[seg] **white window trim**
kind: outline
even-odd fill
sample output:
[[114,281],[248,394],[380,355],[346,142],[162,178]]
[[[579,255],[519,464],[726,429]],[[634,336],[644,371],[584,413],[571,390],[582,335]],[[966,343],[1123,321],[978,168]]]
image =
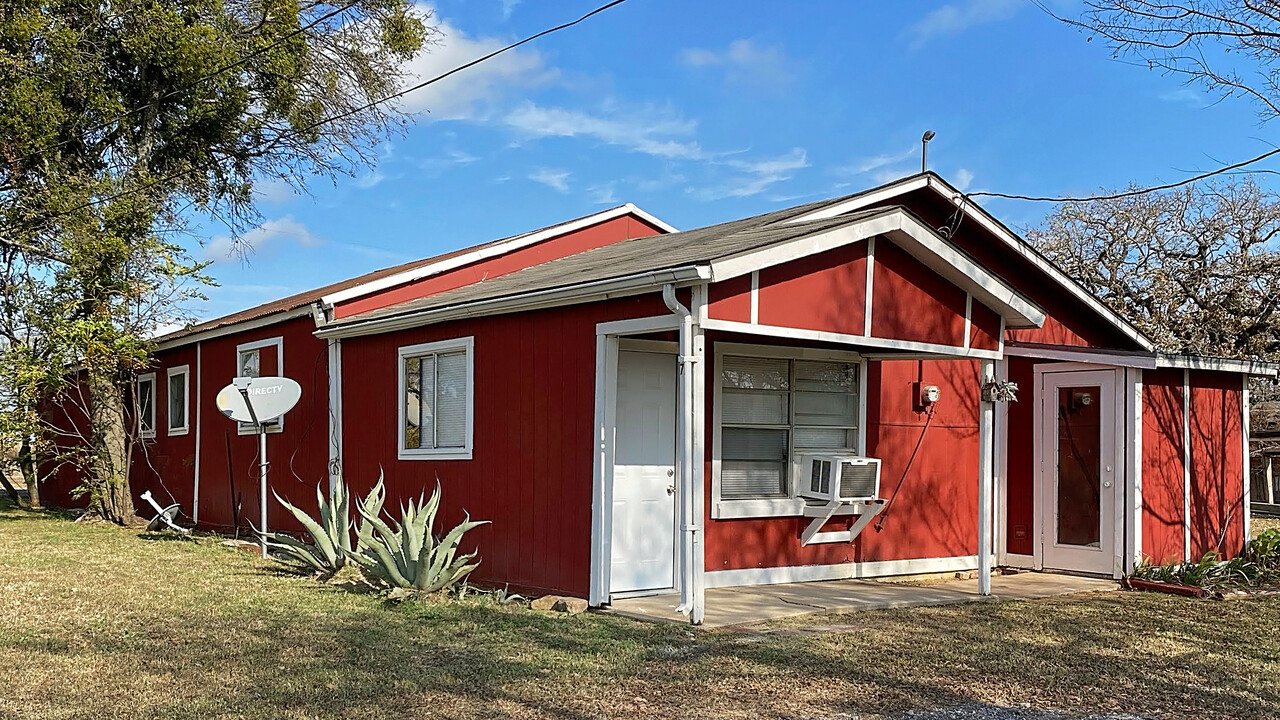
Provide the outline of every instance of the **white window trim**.
[[[284,376],[283,340],[282,335],[236,345],[235,364],[235,372],[238,376],[240,368],[240,356],[242,352],[272,347],[276,348],[277,360],[277,371],[279,376]],[[266,428],[266,432],[274,434],[283,432],[286,417],[282,415],[276,419]],[[237,423],[237,435],[256,435],[259,430],[250,423]],[[259,356],[259,366],[261,369],[261,356]]]
[[721,499],[722,425],[722,395],[723,391],[722,364],[724,355],[804,360],[845,362],[859,366],[857,452],[862,455],[866,453],[867,359],[857,352],[806,348],[719,342],[715,344],[712,428],[712,518],[719,519],[781,517],[802,516],[807,503],[800,498]]
[[[474,389],[474,369],[475,365],[474,336],[399,347],[397,355],[395,371],[398,379],[397,404],[397,457],[401,460],[471,460],[473,455],[473,438],[475,398]],[[464,349],[466,356],[466,410],[464,446],[460,448],[405,448],[406,408],[405,404],[406,382],[404,368],[405,358],[436,352],[443,352]]]
[[[189,365],[181,365],[166,369],[166,428],[168,436],[179,436],[188,434],[190,427],[190,378]],[[176,427],[172,425],[170,399],[169,395],[172,385],[172,378],[180,375],[183,379],[183,411],[182,415],[183,425]]]
[[144,439],[154,439],[157,435],[156,431],[158,423],[157,410],[157,396],[158,388],[156,382],[157,377],[155,372],[138,375],[135,381],[135,397],[140,397],[140,392],[137,387],[146,382],[150,382],[152,389],[150,396],[151,426],[150,430],[144,429],[141,422],[142,418],[142,408],[138,407],[139,414],[137,419],[139,436]]

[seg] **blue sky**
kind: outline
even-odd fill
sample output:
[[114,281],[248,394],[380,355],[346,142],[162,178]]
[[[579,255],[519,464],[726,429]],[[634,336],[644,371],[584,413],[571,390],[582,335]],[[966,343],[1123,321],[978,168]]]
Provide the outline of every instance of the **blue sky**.
[[[383,145],[379,167],[358,177],[316,182],[303,197],[271,184],[261,186],[264,224],[245,237],[256,249],[246,261],[226,256],[228,241],[212,225],[196,256],[214,260],[211,271],[221,284],[192,312],[205,319],[389,265],[507,236],[631,201],[679,228],[691,228],[863,189],[917,171],[920,133],[929,128],[939,133],[930,147],[930,166],[962,189],[1032,194],[1081,194],[1107,187],[1172,180],[1268,150],[1253,105],[1233,98],[1219,103],[1177,80],[1110,57],[1109,49],[1052,19],[1027,0],[960,0],[936,2],[697,0],[631,0],[582,25],[545,38],[408,97],[404,108],[420,113],[406,135]],[[597,0],[438,0],[432,7],[445,36],[410,68],[423,79],[593,8]],[[1036,223],[1052,208],[1045,204],[992,200],[983,204],[1015,228]],[[1058,2],[1055,11],[1078,14],[1078,3]]]

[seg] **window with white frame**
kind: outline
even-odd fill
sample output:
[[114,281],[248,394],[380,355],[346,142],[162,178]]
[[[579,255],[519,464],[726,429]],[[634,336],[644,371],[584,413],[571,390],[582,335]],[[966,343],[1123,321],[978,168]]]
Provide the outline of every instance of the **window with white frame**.
[[147,373],[137,377],[135,385],[139,434],[143,438],[154,438],[156,434],[156,373]]
[[473,338],[467,338],[403,347],[399,351],[399,456],[403,459],[470,459],[472,444],[473,384]]
[[167,435],[185,435],[189,429],[188,415],[189,409],[189,366],[183,365],[167,369]]
[[860,398],[859,394],[860,362],[851,360],[726,354],[721,357],[719,372],[719,500],[785,499],[793,496],[795,458],[798,453],[817,450],[856,454],[859,444]]
[[[264,372],[274,370],[274,376],[283,376],[283,337],[276,337],[238,345],[236,351],[236,377],[262,377]],[[263,423],[268,432],[279,432],[283,431],[284,415]],[[238,434],[250,434],[257,433],[257,427],[252,423],[238,423]]]

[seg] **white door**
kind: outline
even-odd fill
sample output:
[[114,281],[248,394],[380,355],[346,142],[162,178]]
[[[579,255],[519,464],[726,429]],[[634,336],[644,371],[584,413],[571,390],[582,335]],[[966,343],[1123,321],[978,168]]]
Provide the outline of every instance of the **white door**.
[[675,355],[645,352],[619,351],[617,377],[615,462],[613,475],[610,592],[617,593],[670,589],[674,587],[675,548],[675,464],[677,362]]
[[1040,395],[1042,405],[1041,474],[1043,567],[1052,569],[1112,575],[1115,568],[1115,504],[1121,464],[1117,459],[1116,414],[1116,372],[1108,371],[1050,372],[1043,374]]

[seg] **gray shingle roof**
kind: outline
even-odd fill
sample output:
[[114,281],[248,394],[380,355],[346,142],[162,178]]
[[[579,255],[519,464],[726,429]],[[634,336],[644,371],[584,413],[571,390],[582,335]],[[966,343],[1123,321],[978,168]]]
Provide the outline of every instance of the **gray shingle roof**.
[[897,206],[869,209],[822,220],[800,223],[784,223],[789,219],[836,201],[830,200],[688,231],[626,240],[544,263],[449,291],[334,321],[329,328],[482,301],[659,271],[704,264],[842,226],[867,218],[900,210]]

